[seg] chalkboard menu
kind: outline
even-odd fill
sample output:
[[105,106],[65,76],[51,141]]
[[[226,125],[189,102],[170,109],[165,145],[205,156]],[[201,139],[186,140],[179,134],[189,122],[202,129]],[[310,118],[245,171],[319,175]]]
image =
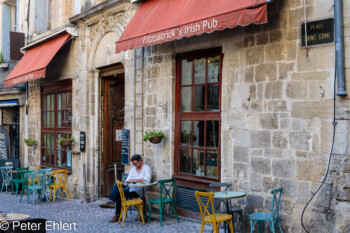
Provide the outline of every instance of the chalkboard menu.
[[124,164],[129,164],[129,153],[130,141],[129,143],[130,135],[130,131],[125,129],[122,130],[121,147],[121,163]]
[[0,125],[0,160],[5,160],[12,159],[10,155],[10,139],[9,135],[7,131],[4,127]]

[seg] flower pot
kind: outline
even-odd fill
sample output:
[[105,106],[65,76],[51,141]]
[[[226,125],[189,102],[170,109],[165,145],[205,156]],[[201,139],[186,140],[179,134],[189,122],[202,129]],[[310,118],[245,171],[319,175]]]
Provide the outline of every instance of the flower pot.
[[27,146],[35,146],[37,144],[30,143],[26,143]]
[[164,136],[155,136],[157,137],[153,137],[149,139],[150,142],[154,144],[157,144],[161,142]]
[[62,140],[60,143],[61,146],[66,146],[64,147],[71,146],[73,142],[72,140],[71,140]]

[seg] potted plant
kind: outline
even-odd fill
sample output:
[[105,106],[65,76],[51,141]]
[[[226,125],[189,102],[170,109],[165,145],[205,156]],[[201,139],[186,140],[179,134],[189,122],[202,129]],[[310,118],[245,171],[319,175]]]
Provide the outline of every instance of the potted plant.
[[9,65],[6,61],[6,59],[4,57],[2,52],[0,52],[0,69],[6,69],[4,70],[8,69]]
[[148,141],[154,144],[157,144],[161,142],[164,136],[164,132],[159,130],[160,131],[153,131],[147,132],[146,130],[143,138],[143,141]]
[[27,146],[36,146],[37,144],[37,140],[30,138],[26,138],[28,139],[24,139],[24,143],[25,142]]
[[58,145],[63,146],[71,146],[74,141],[74,137],[72,136],[68,138],[59,137],[57,140]]

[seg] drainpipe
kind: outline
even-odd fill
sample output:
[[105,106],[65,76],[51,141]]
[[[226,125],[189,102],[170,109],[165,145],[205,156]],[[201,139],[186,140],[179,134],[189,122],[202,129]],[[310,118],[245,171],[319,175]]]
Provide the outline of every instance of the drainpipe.
[[343,0],[334,0],[334,7],[335,29],[335,36],[336,58],[336,63],[337,89],[337,93],[335,93],[339,96],[346,96],[347,94],[346,90],[345,89],[345,74],[344,53],[344,45],[343,24]]

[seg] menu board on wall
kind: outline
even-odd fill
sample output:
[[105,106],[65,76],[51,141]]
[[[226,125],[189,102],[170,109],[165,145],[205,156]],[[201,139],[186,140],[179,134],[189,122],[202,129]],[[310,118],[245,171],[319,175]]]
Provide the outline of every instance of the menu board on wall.
[[129,164],[129,155],[130,141],[129,143],[130,135],[130,131],[125,129],[122,130],[121,141],[122,145],[121,146],[121,163],[124,164]]
[[7,131],[4,127],[0,125],[0,160],[5,160],[12,159],[10,155],[10,139],[9,135]]

